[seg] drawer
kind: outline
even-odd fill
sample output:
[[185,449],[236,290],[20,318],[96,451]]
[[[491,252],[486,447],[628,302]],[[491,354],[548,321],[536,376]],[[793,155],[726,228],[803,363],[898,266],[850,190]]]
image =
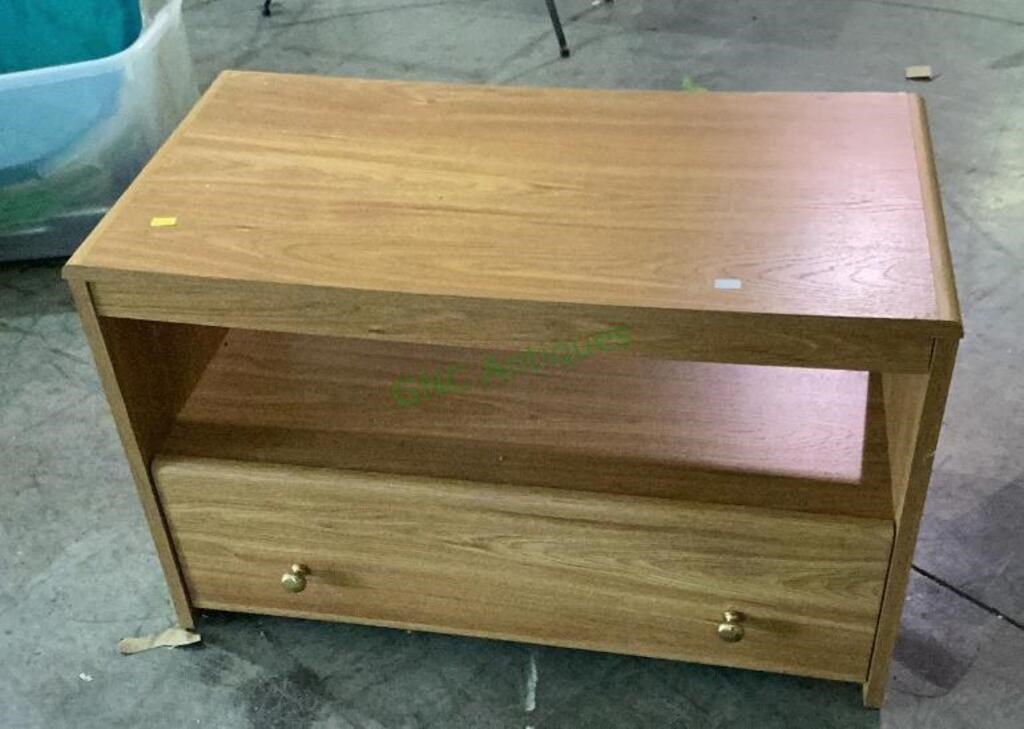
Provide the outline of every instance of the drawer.
[[[188,458],[162,458],[153,463],[154,480],[195,607],[307,617],[475,635],[859,681],[865,680],[892,538],[891,521],[681,502],[654,498]],[[725,610],[743,613],[742,638],[729,643],[718,634]],[[284,589],[282,577],[294,562],[309,567],[308,576],[292,579],[293,593]],[[737,628],[721,628],[736,638]]]

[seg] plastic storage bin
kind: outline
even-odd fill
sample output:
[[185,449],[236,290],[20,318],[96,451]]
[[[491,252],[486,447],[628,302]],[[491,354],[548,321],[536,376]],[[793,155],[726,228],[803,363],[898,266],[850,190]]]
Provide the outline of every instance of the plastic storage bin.
[[0,75],[0,261],[70,254],[114,202],[198,97],[181,14],[181,0],[142,4],[142,32],[126,49],[103,58]]

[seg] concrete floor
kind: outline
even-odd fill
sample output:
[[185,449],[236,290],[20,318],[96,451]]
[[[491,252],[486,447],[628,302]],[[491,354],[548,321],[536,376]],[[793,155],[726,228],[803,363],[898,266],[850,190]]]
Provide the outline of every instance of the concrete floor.
[[[418,2],[411,0],[279,0],[274,18],[261,19],[256,0],[186,0],[186,15],[201,85],[227,67],[378,77],[516,84],[678,89],[685,75],[714,90],[915,90],[928,100],[966,328],[940,448],[887,705],[881,713],[861,708],[857,686],[660,661],[363,627],[212,613],[202,621],[203,646],[120,658],[114,650],[118,638],[165,628],[173,616],[144,522],[57,262],[9,265],[0,269],[0,727],[495,727],[1021,727],[1024,722],[1024,529],[1024,418],[1022,257],[1024,218],[1024,4],[1016,0],[851,0],[843,3],[806,0],[620,0],[612,6],[591,7],[589,0],[560,0],[574,56],[558,61],[542,0]],[[932,63],[939,78],[924,85],[902,80],[905,65]]]

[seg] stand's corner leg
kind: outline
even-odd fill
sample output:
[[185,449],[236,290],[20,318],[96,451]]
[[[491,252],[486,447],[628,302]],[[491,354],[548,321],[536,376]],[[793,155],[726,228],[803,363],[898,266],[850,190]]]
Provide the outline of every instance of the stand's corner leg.
[[935,339],[932,344],[932,358],[927,372],[902,374],[882,373],[882,387],[885,405],[890,462],[892,467],[894,519],[894,538],[868,670],[863,689],[863,701],[866,706],[880,708],[884,702],[894,649],[899,632],[917,538],[957,352],[958,339]]
[[272,0],[264,0],[262,10],[262,14],[265,18],[271,16],[271,4]]
[[180,628],[191,631],[195,631],[198,623],[198,614],[189,604],[181,605],[175,603],[175,615]]
[[868,681],[862,684],[862,697],[863,703],[866,708],[877,709],[881,709],[884,702],[886,686],[884,681],[880,681],[876,678],[869,677]]

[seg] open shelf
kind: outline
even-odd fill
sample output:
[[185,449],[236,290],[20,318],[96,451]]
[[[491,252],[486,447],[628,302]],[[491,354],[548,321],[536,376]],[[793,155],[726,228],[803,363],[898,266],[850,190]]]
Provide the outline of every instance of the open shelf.
[[[230,330],[180,411],[162,448],[163,453],[612,492],[890,519],[891,501],[882,398],[876,380],[866,372],[663,361],[603,351],[567,367],[545,366],[534,372],[521,371],[505,381],[486,374],[488,351],[244,330]],[[466,391],[437,394],[416,405],[401,407],[391,389],[400,378],[434,374],[460,365],[455,379]],[[511,353],[497,353],[497,363],[505,362]]]

